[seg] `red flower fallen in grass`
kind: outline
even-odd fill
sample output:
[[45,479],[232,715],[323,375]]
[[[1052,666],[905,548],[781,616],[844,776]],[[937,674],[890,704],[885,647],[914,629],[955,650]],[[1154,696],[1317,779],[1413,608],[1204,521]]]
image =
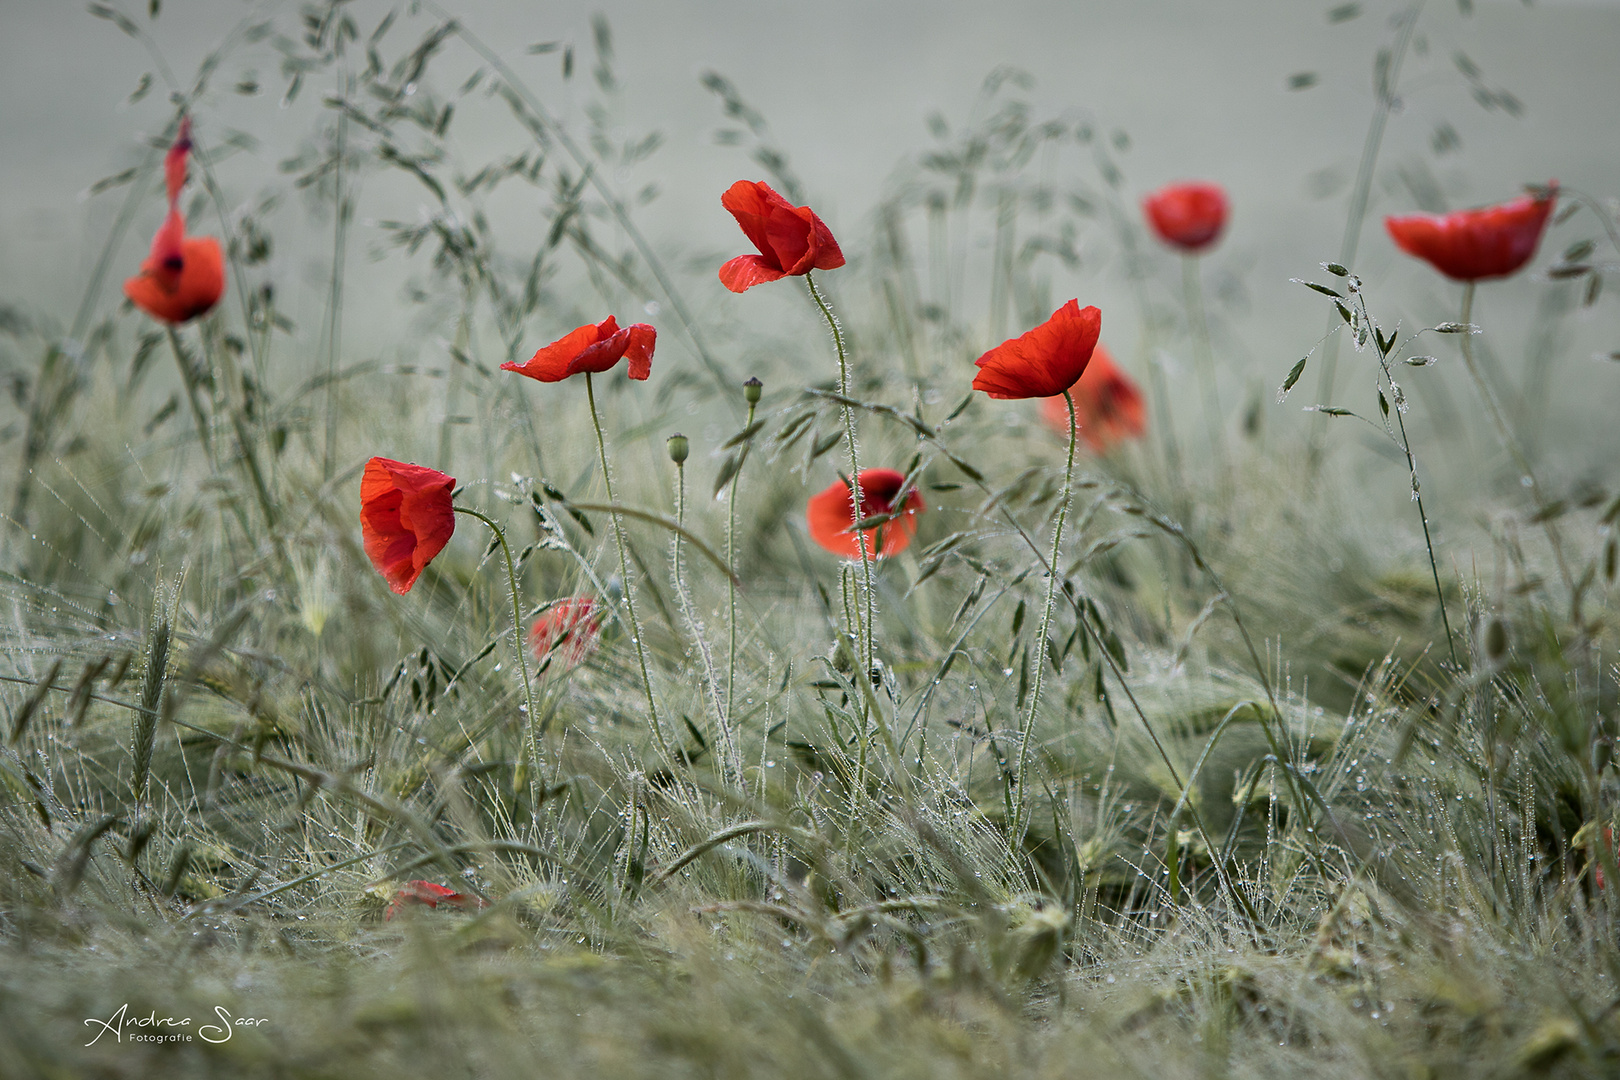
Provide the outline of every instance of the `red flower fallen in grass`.
[[795,207],[764,182],[738,181],[722,195],[722,206],[731,213],[760,254],[739,256],[725,263],[719,270],[720,281],[731,291],[740,293],[755,285],[808,273],[811,269],[828,270],[844,266],[845,260],[827,225],[808,207]]
[[1091,358],[1100,334],[1101,312],[1095,305],[1080,309],[1077,300],[1070,300],[1044,323],[1017,338],[1008,340],[983,354],[975,363],[981,370],[974,380],[972,388],[984,391],[992,398],[1015,399],[1060,395],[1079,381]]
[[456,525],[450,496],[456,484],[453,478],[429,468],[373,456],[366,465],[361,486],[361,524],[365,552],[396,594],[408,592],[425,566],[446,546]]
[[[1078,435],[1094,453],[1104,453],[1116,443],[1143,436],[1146,426],[1146,411],[1141,391],[1113,362],[1108,350],[1098,344],[1086,369],[1071,391],[1079,427]],[[1061,395],[1045,398],[1042,404],[1042,417],[1057,432],[1067,435],[1070,421],[1068,408]]]
[[125,281],[124,292],[132,302],[155,318],[175,325],[206,313],[217,303],[224,291],[223,255],[218,240],[212,237],[187,237],[177,202],[186,177],[187,159],[191,146],[189,117],[182,119],[179,134],[165,157],[165,175],[169,210],[154,239],[140,274]]
[[841,479],[810,499],[807,505],[807,521],[811,538],[826,550],[848,559],[859,559],[861,555],[859,539],[853,527],[858,521],[898,511],[898,515],[890,521],[861,530],[866,535],[868,554],[876,560],[900,553],[909,545],[917,529],[915,515],[926,508],[920,494],[913,489],[899,507],[895,503],[905,479],[903,474],[891,469],[869,468],[859,473],[862,498],[861,513],[854,515],[854,496],[849,486]]
[[1386,228],[1396,245],[1405,253],[1426,260],[1446,276],[1463,282],[1511,275],[1533,258],[1557,197],[1556,179],[1540,195],[1525,195],[1504,204],[1437,215],[1419,214],[1385,218]]
[[582,326],[541,349],[525,364],[503,363],[500,367],[543,382],[556,382],[581,372],[600,373],[611,369],[623,358],[628,358],[628,378],[635,380],[648,380],[656,341],[656,329],[649,324],[639,323],[621,329],[612,315],[599,324]]
[[597,648],[604,614],[593,598],[581,596],[559,600],[542,613],[532,626],[530,640],[537,659],[544,663],[549,658],[569,669],[583,663]]
[[1162,241],[1171,246],[1190,253],[1201,251],[1215,242],[1223,229],[1228,212],[1228,202],[1224,190],[1216,184],[1200,182],[1187,182],[1168,185],[1144,198],[1142,205],[1149,224]]
[[460,893],[446,887],[423,880],[412,880],[398,891],[386,910],[385,921],[391,921],[398,913],[411,906],[422,905],[436,909],[439,904],[443,903],[462,909],[483,907],[484,903],[481,898]]

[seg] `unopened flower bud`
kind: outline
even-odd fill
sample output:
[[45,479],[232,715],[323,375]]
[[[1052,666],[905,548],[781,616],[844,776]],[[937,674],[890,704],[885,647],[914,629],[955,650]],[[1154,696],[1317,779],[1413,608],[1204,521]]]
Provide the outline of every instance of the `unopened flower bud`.
[[671,436],[667,441],[668,452],[672,461],[678,465],[684,464],[689,454],[689,440],[683,435],[678,433]]
[[750,377],[744,384],[745,399],[751,405],[756,404],[761,400],[763,384],[757,377]]

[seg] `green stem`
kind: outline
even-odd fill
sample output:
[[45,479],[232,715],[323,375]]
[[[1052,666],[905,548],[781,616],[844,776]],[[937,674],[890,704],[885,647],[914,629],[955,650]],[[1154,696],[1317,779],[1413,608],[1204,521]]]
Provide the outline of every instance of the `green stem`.
[[[866,530],[857,530],[855,534],[858,542],[862,572],[861,583],[864,603],[857,604],[855,625],[861,678],[870,680],[873,666],[875,630],[871,556]],[[847,354],[840,327],[830,308],[821,295],[811,274],[805,273],[805,279],[810,295],[822,313],[832,333],[839,363],[839,394],[845,398],[849,398],[849,379]],[[861,488],[858,448],[854,409],[846,403],[842,407],[849,457],[854,515],[857,520],[864,516],[864,500]]]
[[1464,286],[1460,321],[1465,328],[1461,333],[1461,349],[1467,369],[1504,446],[1512,457],[1523,478],[1527,480],[1537,511],[1547,535],[1565,587],[1574,596],[1574,581],[1563,552],[1561,540],[1541,487],[1526,456],[1508,424],[1504,415],[1475,358],[1472,347],[1471,315],[1475,291],[1475,281],[1467,281]]
[[1060,565],[1062,536],[1070,503],[1077,434],[1077,420],[1071,390],[1065,390],[1063,395],[1068,408],[1070,424],[1068,453],[1061,501],[1053,538],[1052,556],[1048,565],[1048,585],[1041,623],[1035,644],[1034,673],[1028,709],[1022,726],[1015,778],[1018,793],[1011,838],[1015,850],[1021,844],[1027,823],[1027,765],[1041,691],[1046,655],[1046,643],[1053,612],[1058,579],[1061,575]]
[[[1425,0],[1416,0],[1407,11],[1379,83],[1375,85],[1376,103],[1363,148],[1341,245],[1339,263],[1353,269],[1366,214],[1375,167],[1388,119],[1396,104],[1395,88]],[[1328,342],[1318,378],[1316,401],[1326,405],[1332,404],[1339,343],[1338,335],[1333,335]],[[1322,454],[1317,433],[1327,430],[1325,424],[1312,427],[1308,450],[1309,469],[1314,473]],[[1337,325],[1337,313],[1329,316],[1329,330]]]
[[525,726],[528,748],[527,758],[519,767],[514,778],[514,791],[522,791],[529,771],[531,766],[536,774],[539,770],[539,751],[536,730],[538,714],[535,708],[523,637],[520,597],[513,558],[503,529],[495,521],[478,511],[455,505],[453,511],[478,519],[492,530],[502,550],[508,575],[513,621],[513,644],[522,677],[527,711]]
[[167,324],[166,331],[168,340],[178,368],[200,439],[211,465],[217,467],[208,419],[198,396],[198,386],[194,369],[190,360],[186,357],[175,326]]
[[[676,760],[667,742],[660,724],[646,656],[644,636],[635,608],[633,582],[629,572],[627,548],[619,512],[615,510],[610,513],[619,559],[625,604],[642,679],[650,723],[655,739],[666,758],[672,762]],[[595,400],[592,372],[585,372],[589,409],[597,441],[604,482],[610,504],[616,503],[605,447],[605,441]]]
[[1222,488],[1227,482],[1227,472],[1221,408],[1219,402],[1213,349],[1207,322],[1198,267],[1198,256],[1189,254],[1182,257],[1184,295],[1195,346],[1195,353],[1204,404],[1205,420],[1214,460]]
[[[736,520],[736,503],[739,490],[741,469],[746,462],[748,448],[745,443],[736,471],[732,477],[728,494],[728,513],[726,551],[727,566],[731,574],[728,583],[728,664],[726,692],[725,722],[729,725],[734,714],[734,696],[737,644],[737,610],[735,544]],[[756,406],[750,401],[744,430],[751,428],[754,422]]]
[[714,729],[712,734],[721,763],[722,783],[741,782],[741,763],[732,744],[725,708],[720,700],[719,683],[712,657],[683,574],[681,554],[685,501],[684,463],[677,462],[676,519],[679,529],[672,538],[672,574],[677,600],[699,654],[714,716]]

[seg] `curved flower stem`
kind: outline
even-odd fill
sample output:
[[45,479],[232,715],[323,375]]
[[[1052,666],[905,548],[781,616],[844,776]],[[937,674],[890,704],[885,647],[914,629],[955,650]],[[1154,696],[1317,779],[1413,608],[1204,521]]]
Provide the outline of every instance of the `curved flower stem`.
[[[734,713],[734,693],[737,649],[737,588],[735,554],[736,504],[739,491],[741,470],[747,459],[746,444],[736,470],[730,481],[730,489],[727,494],[728,514],[726,541],[726,563],[731,575],[728,584],[728,665],[726,686],[725,723],[729,726]],[[744,430],[751,428],[754,422],[756,405],[750,401]]]
[[[874,592],[872,578],[872,558],[866,530],[856,530],[856,536],[860,550],[862,604],[857,605],[856,631],[861,678],[870,681],[874,656]],[[839,363],[839,394],[847,399],[850,393],[847,351],[838,321],[821,295],[810,273],[805,273],[805,280],[811,297],[822,313],[832,333]],[[850,462],[850,478],[856,521],[863,517],[864,500],[860,484],[860,469],[854,408],[845,403],[842,407]]]
[[1206,316],[1197,256],[1189,254],[1182,257],[1184,296],[1195,344],[1197,363],[1203,398],[1206,424],[1219,480],[1218,487],[1224,490],[1229,481],[1223,434],[1222,417],[1215,374],[1215,360]]
[[[628,570],[627,548],[619,512],[615,510],[610,513],[618,553],[624,592],[624,601],[631,628],[632,641],[635,647],[647,704],[649,723],[661,751],[671,762],[675,761],[660,724],[646,656],[644,635],[635,609],[633,583]],[[604,482],[610,504],[616,503],[605,447],[605,441],[595,401],[592,372],[585,372],[589,409],[597,441]]]
[[1015,850],[1021,845],[1026,824],[1027,802],[1026,777],[1028,758],[1040,696],[1046,655],[1046,643],[1052,617],[1060,568],[1061,545],[1066,518],[1070,504],[1077,435],[1077,420],[1071,390],[1065,390],[1063,395],[1069,411],[1070,426],[1067,462],[1060,506],[1054,533],[1052,553],[1048,566],[1048,587],[1039,631],[1035,642],[1034,675],[1028,709],[1022,726],[1015,778],[1018,795],[1010,837]]
[[1563,551],[1561,539],[1552,515],[1547,512],[1549,505],[1529,462],[1507,422],[1505,417],[1474,356],[1471,341],[1471,318],[1476,282],[1469,281],[1464,284],[1460,322],[1465,326],[1461,334],[1461,349],[1466,367],[1483,401],[1501,440],[1528,485],[1550,544],[1564,584],[1573,598],[1575,594],[1574,582]]
[[540,760],[536,725],[538,720],[523,642],[521,606],[514,561],[503,528],[492,519],[478,511],[466,507],[452,506],[454,512],[477,518],[492,530],[502,550],[507,571],[511,599],[514,637],[513,643],[523,681],[526,709],[527,757],[519,766],[514,777],[514,791],[521,791],[524,787],[530,767],[538,773]]
[[[672,539],[672,575],[677,601],[699,654],[714,716],[713,736],[720,763],[721,783],[740,783],[742,776],[741,764],[732,741],[725,708],[720,699],[719,682],[712,655],[683,574],[681,556],[682,532],[676,532]],[[676,521],[684,529],[685,490],[684,464],[677,462]]]

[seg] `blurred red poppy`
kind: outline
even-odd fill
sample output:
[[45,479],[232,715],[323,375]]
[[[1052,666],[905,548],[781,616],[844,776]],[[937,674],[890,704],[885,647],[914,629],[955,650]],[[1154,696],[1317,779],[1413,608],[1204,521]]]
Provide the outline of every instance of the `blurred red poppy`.
[[1533,257],[1556,200],[1558,183],[1553,180],[1541,194],[1521,196],[1504,204],[1437,215],[1419,214],[1385,218],[1386,229],[1400,250],[1428,262],[1445,275],[1459,281],[1472,281],[1509,275],[1520,269]]
[[729,211],[761,254],[740,256],[725,263],[719,270],[719,278],[728,290],[740,293],[755,285],[807,273],[813,269],[828,270],[844,266],[845,260],[827,225],[808,207],[795,207],[764,182],[737,181],[722,196],[722,206]]
[[446,546],[456,526],[451,499],[455,479],[429,468],[373,456],[366,465],[361,484],[361,522],[364,548],[370,560],[396,593],[403,594],[410,590],[422,570]]
[[898,508],[894,502],[904,483],[904,475],[892,469],[870,468],[860,472],[861,513],[854,515],[854,498],[850,487],[841,479],[811,498],[807,505],[807,521],[811,538],[825,549],[845,558],[857,559],[861,557],[859,538],[853,528],[857,521],[898,512],[892,520],[860,530],[866,535],[868,554],[876,560],[900,553],[910,544],[917,527],[915,515],[926,508],[919,493],[912,489]]
[[481,898],[460,893],[447,887],[423,880],[412,880],[398,891],[386,910],[385,921],[390,921],[400,912],[409,906],[422,905],[436,909],[439,904],[443,903],[462,909],[483,907],[484,903]]
[[177,203],[186,178],[187,160],[191,146],[189,117],[182,119],[178,136],[165,156],[165,178],[169,210],[154,238],[140,274],[124,281],[125,296],[154,318],[177,325],[207,312],[218,302],[224,291],[224,258],[218,240],[212,237],[188,237]]
[[[1103,453],[1117,443],[1142,436],[1146,427],[1146,409],[1140,389],[1114,364],[1106,348],[1099,344],[1095,349],[1086,370],[1071,391],[1079,426],[1078,435],[1094,453]],[[1062,395],[1045,398],[1042,407],[1043,419],[1054,429],[1067,436],[1070,421],[1068,408]]]
[[1045,322],[1017,338],[1008,340],[983,354],[975,363],[981,369],[973,383],[973,388],[983,391],[993,398],[1016,399],[1060,395],[1080,381],[1095,348],[1100,332],[1101,312],[1095,305],[1080,309],[1077,300],[1072,299]]
[[530,642],[537,659],[544,663],[549,658],[566,668],[573,668],[584,662],[596,650],[604,617],[601,608],[592,598],[581,596],[556,601],[538,617],[531,630]]
[[1142,204],[1145,215],[1153,230],[1164,243],[1187,252],[1197,252],[1213,244],[1220,235],[1228,215],[1228,202],[1224,190],[1218,185],[1202,182],[1186,182],[1168,185],[1145,197]]
[[556,382],[581,372],[600,373],[609,370],[623,358],[628,358],[628,378],[645,381],[650,375],[650,366],[656,342],[656,329],[649,324],[638,323],[621,329],[612,315],[599,324],[582,326],[541,349],[525,364],[503,363],[500,367],[543,382]]

